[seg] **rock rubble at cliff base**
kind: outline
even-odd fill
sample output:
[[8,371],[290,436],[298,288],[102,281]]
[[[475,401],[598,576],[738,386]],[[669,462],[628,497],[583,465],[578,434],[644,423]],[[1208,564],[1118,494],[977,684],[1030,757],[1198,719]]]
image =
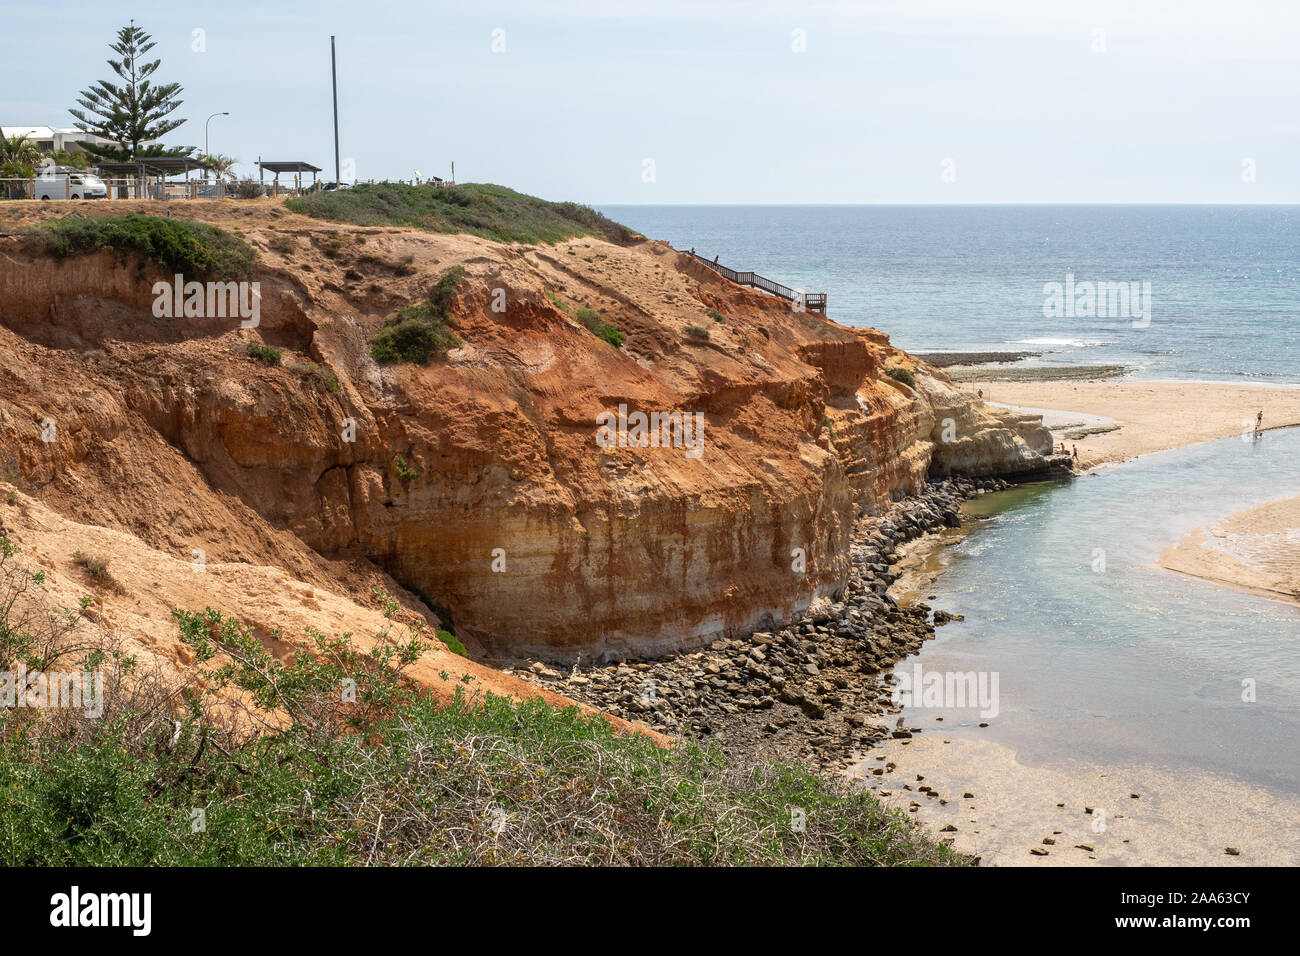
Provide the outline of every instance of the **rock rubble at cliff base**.
[[[886,591],[899,575],[891,566],[899,546],[935,530],[961,526],[960,503],[967,497],[1008,487],[1004,479],[957,479],[931,482],[921,494],[893,503],[882,516],[859,519],[852,533],[850,578],[839,599],[775,630],[754,632],[747,638],[723,638],[701,649],[650,659],[560,670],[538,661],[515,669],[519,676],[614,715],[640,721],[662,732],[718,742],[724,750],[757,752],[806,762],[826,772],[837,771],[884,737],[909,737],[920,729],[887,726],[887,717],[900,709],[891,700],[890,667],[918,651],[935,632],[928,604],[901,607]],[[956,619],[939,611],[940,621]]]

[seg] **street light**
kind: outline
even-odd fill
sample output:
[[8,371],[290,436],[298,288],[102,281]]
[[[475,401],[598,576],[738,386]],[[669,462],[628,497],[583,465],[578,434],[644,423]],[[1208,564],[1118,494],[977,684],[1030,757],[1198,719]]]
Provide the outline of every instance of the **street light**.
[[205,123],[205,148],[204,152],[205,156],[210,155],[208,151],[208,125],[211,119],[219,115],[226,116],[230,115],[228,111],[215,113],[208,117]]

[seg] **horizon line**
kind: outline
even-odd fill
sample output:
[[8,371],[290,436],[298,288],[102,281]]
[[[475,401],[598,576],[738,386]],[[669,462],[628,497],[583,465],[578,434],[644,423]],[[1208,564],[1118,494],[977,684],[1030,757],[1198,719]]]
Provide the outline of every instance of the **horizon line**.
[[590,202],[589,205],[611,206],[714,207],[750,207],[754,206],[777,207],[914,207],[918,206],[947,207],[1029,206],[1212,206],[1235,207],[1243,206],[1282,207],[1300,206],[1300,201],[1284,202],[1158,201],[1100,201],[1078,200],[1018,201],[955,202],[625,202]]

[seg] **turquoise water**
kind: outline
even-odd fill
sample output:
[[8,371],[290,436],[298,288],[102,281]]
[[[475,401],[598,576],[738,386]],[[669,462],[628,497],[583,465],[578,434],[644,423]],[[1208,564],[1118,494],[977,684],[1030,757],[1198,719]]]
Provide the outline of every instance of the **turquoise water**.
[[[1098,763],[1142,763],[1213,770],[1291,793],[1300,793],[1300,609],[1153,567],[1162,547],[1180,540],[1184,532],[1258,503],[1300,493],[1300,429],[1284,429],[1252,443],[1233,438],[1140,458],[1061,485],[1032,485],[973,500],[972,509],[993,515],[950,551],[951,565],[928,590],[934,607],[966,615],[966,620],[943,627],[918,657],[924,669],[999,672],[1001,713],[982,730],[973,711],[923,710],[919,726],[934,728],[933,716],[946,714],[943,735],[975,733],[1014,747],[1031,763],[1071,757]],[[1241,701],[1243,678],[1256,681],[1257,703]],[[1105,571],[1093,570],[1097,548],[1105,552]]]
[[[931,588],[933,606],[966,615],[966,621],[943,626],[918,658],[925,669],[999,672],[1001,713],[983,730],[971,711],[926,711],[919,724],[951,734],[980,734],[1015,747],[1024,760],[1077,759],[1215,770],[1292,793],[1300,793],[1300,609],[1162,570],[1153,565],[1163,547],[1178,542],[1186,531],[1259,503],[1300,493],[1300,428],[1270,432],[1254,445],[1236,438],[1140,458],[1064,485],[1023,487],[973,503],[995,515],[953,549],[951,567]],[[648,235],[811,292],[828,292],[830,317],[845,324],[878,328],[912,351],[1043,350],[1045,363],[1130,365],[1139,377],[1249,381],[1271,384],[1300,380],[1300,207],[1243,206],[610,206],[602,210]],[[1151,283],[1151,324],[1136,329],[1131,318],[1048,317],[1044,313],[1044,284],[1063,281],[1069,271],[1079,280]],[[1243,678],[1256,681],[1257,703],[1241,701]],[[1105,552],[1105,572],[1093,571],[1097,548]]]
[[[913,351],[1044,350],[1044,363],[1129,365],[1144,377],[1296,382],[1300,374],[1300,206],[606,206],[601,210],[650,236],[811,292],[828,292],[830,317],[846,325],[879,327],[900,347]],[[1079,281],[1150,282],[1150,324],[1136,329],[1132,318],[1045,317],[1045,283],[1064,283],[1068,272]]]

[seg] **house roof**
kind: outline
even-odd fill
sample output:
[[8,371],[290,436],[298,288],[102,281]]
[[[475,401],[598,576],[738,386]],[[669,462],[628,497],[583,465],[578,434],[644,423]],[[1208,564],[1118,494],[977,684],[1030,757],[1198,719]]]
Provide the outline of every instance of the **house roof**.
[[22,136],[34,139],[52,139],[56,131],[53,127],[46,126],[0,126],[0,135],[5,137]]

